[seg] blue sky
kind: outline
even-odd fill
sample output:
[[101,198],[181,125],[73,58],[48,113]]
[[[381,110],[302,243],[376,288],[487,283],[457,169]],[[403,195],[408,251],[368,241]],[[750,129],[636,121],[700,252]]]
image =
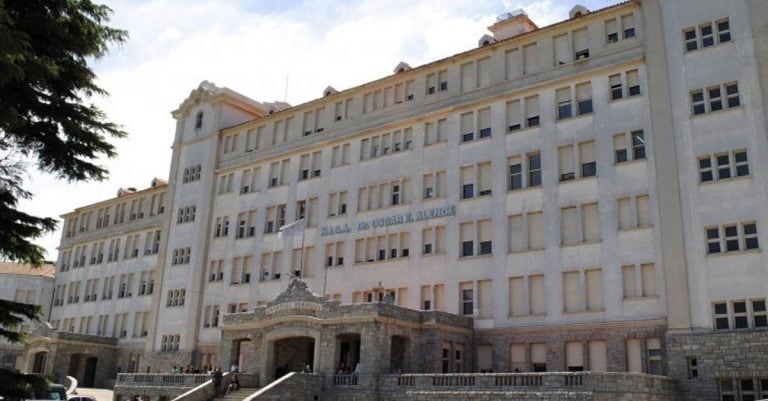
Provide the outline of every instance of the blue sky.
[[[175,123],[170,114],[201,81],[206,80],[225,86],[260,101],[286,100],[292,104],[298,104],[321,96],[322,90],[329,85],[342,90],[388,75],[401,60],[416,66],[476,47],[478,40],[499,14],[522,7],[540,27],[565,19],[576,2],[557,0],[506,0],[488,1],[466,0],[364,0],[358,1],[302,0],[106,0],[115,13],[110,25],[130,31],[129,42],[113,48],[105,58],[93,64],[101,84],[112,96],[95,100],[111,119],[129,131],[129,139],[114,141],[119,155],[114,159],[100,161],[110,172],[110,180],[94,183],[67,183],[32,171],[27,187],[35,194],[34,200],[21,203],[22,209],[33,214],[56,217],[75,208],[113,197],[120,187],[147,188],[153,177],[167,178]],[[48,259],[56,259],[60,230],[35,242],[48,249]],[[590,9],[598,9],[617,2],[590,0],[579,2]]]

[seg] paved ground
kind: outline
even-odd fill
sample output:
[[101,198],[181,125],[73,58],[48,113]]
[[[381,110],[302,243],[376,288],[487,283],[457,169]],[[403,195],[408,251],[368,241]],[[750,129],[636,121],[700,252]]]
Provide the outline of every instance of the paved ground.
[[113,391],[108,389],[86,388],[82,388],[78,387],[76,392],[80,395],[89,395],[94,397],[98,401],[113,401]]

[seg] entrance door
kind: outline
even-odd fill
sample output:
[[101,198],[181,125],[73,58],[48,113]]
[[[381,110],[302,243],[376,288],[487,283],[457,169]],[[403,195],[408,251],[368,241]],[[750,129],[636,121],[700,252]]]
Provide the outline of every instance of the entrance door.
[[310,372],[314,371],[314,352],[315,342],[314,338],[308,337],[293,337],[275,341],[274,346],[274,356],[275,380],[290,372],[303,372],[308,366]]
[[97,362],[97,357],[88,357],[85,361],[85,367],[82,386],[87,387],[93,387],[95,382],[95,377]]

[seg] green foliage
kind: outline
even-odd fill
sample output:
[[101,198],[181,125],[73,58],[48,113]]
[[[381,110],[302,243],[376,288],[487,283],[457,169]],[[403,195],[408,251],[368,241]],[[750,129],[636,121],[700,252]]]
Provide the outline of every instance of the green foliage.
[[0,0],[0,257],[38,265],[42,263],[44,250],[29,241],[55,229],[55,220],[27,215],[17,210],[18,200],[32,197],[22,186],[25,161],[32,160],[38,169],[69,181],[106,179],[107,171],[95,163],[99,157],[115,157],[115,147],[107,141],[109,137],[120,138],[127,134],[118,126],[107,121],[104,113],[89,101],[90,96],[107,94],[95,82],[96,77],[86,61],[104,56],[110,43],[122,43],[127,37],[127,32],[104,25],[112,12],[108,7],[95,4],[88,0]]
[[0,393],[6,398],[11,400],[18,399],[24,399],[35,398],[33,394],[42,394],[49,389],[49,382],[42,376],[28,375],[0,368]]
[[[89,101],[93,95],[107,95],[95,82],[96,77],[87,61],[105,56],[111,43],[120,44],[126,40],[127,32],[107,26],[111,12],[108,7],[85,0],[0,0],[0,259],[8,259],[38,266],[44,261],[44,250],[30,241],[55,229],[57,223],[53,218],[32,216],[18,210],[18,201],[33,196],[23,186],[28,164],[33,163],[39,170],[69,181],[101,180],[107,177],[107,170],[95,163],[100,157],[115,157],[115,149],[108,139],[125,137],[126,133],[118,126],[106,120],[106,115]],[[47,387],[45,379],[31,375],[22,375],[0,368],[0,392],[3,396],[30,398],[32,390],[38,391]],[[37,321],[38,306],[0,300],[0,326],[9,327],[21,323],[23,316]],[[24,341],[23,334],[0,328],[0,337],[15,342]]]

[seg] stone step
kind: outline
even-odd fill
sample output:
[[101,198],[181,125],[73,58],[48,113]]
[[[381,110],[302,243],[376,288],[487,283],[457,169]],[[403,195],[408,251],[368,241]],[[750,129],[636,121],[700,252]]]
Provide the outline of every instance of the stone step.
[[501,401],[589,401],[593,399],[593,393],[590,391],[548,391],[544,392],[536,391],[431,391],[422,391],[415,390],[406,392],[410,399],[432,399],[444,401],[484,401],[488,400]]
[[231,392],[225,395],[216,398],[217,401],[240,401],[259,390],[259,388],[247,388],[243,387],[238,390]]

